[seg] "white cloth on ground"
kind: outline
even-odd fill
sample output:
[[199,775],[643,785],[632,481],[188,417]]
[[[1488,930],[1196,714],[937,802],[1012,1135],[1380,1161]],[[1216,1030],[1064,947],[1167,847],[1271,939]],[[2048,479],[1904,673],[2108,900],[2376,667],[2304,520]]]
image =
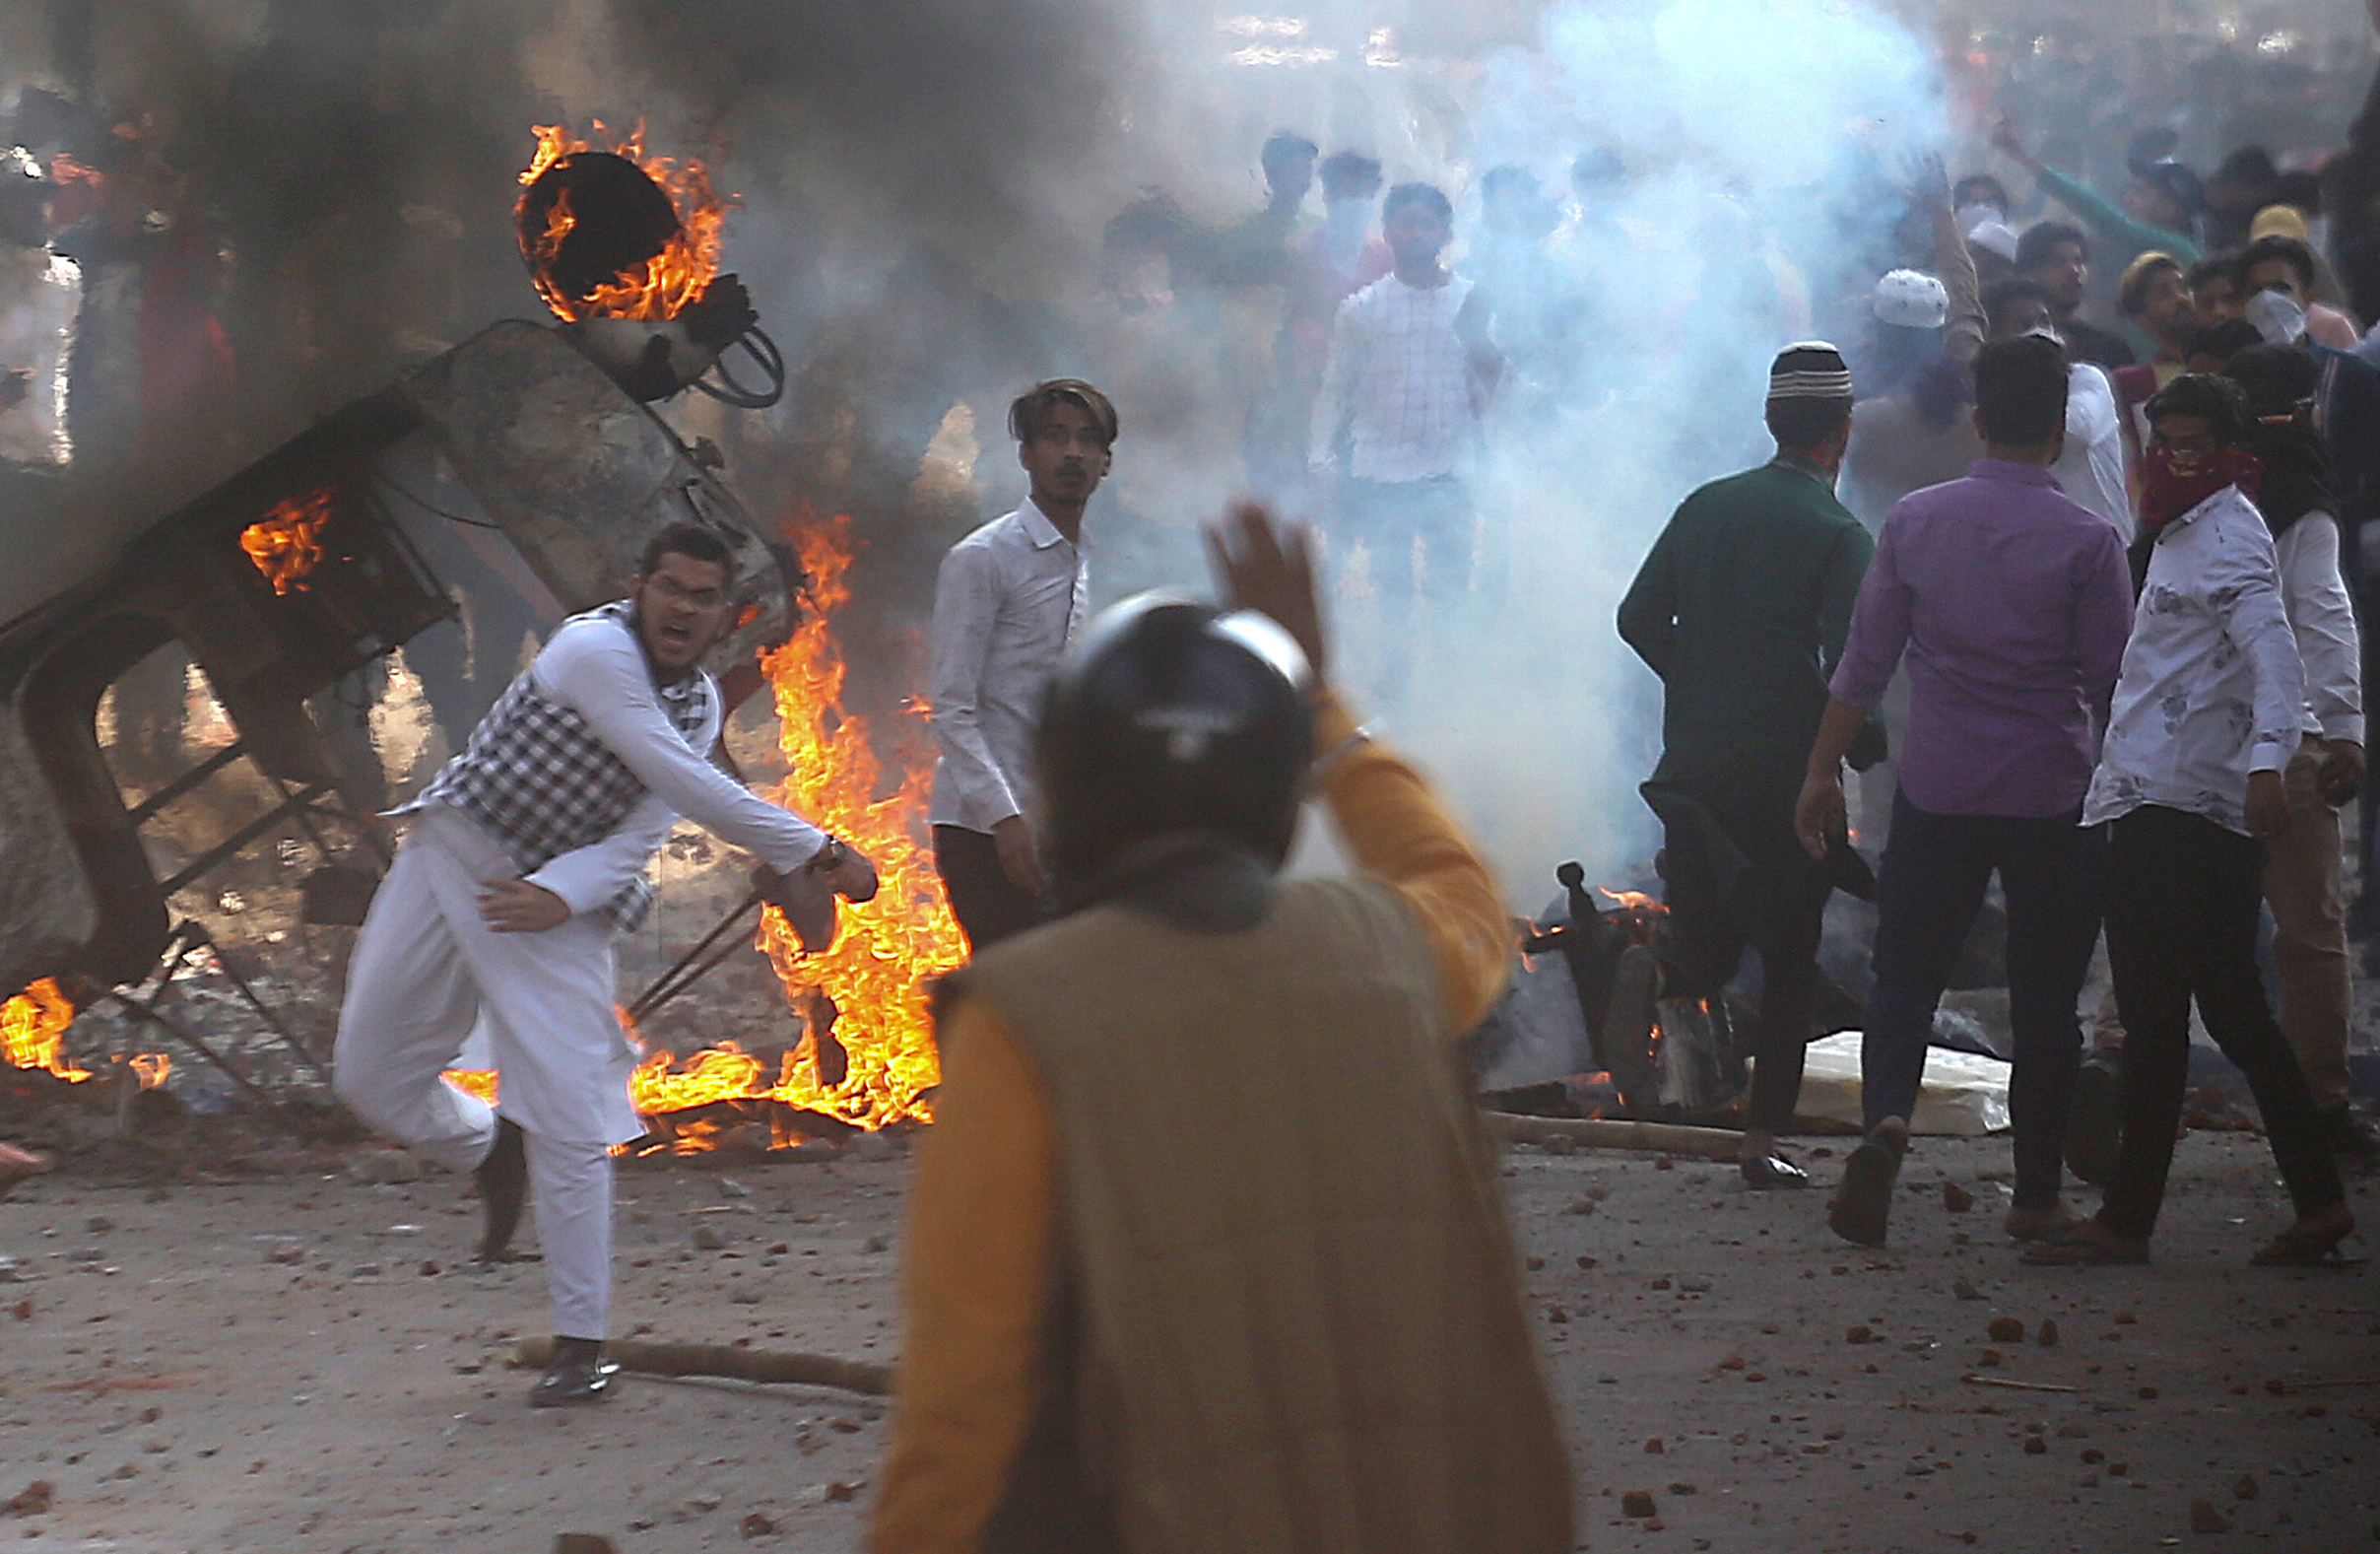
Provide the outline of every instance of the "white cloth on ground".
[[1038,805],[1033,747],[1043,695],[1064,648],[1084,621],[1089,593],[1088,566],[1080,546],[1068,540],[1029,498],[1019,509],[979,527],[952,548],[940,567],[932,625],[931,715],[940,753],[935,771],[929,822],[988,834],[1011,815],[1032,815]]

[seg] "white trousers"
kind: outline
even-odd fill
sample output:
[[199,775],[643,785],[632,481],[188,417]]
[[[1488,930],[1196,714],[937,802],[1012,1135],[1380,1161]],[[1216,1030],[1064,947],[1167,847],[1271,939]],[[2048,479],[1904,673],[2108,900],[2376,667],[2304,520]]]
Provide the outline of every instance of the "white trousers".
[[342,1100],[373,1129],[459,1173],[483,1162],[496,1137],[496,1111],[441,1079],[475,1030],[490,1044],[500,1076],[498,1111],[524,1130],[534,1212],[558,1334],[596,1338],[608,1335],[613,1177],[607,1148],[642,1133],[627,1093],[635,1054],[614,1013],[615,977],[610,926],[600,918],[582,915],[545,932],[498,934],[485,924],[477,902],[483,883],[519,874],[493,838],[460,813],[438,806],[423,814],[379,889],[354,950],[335,1052],[333,1083]]

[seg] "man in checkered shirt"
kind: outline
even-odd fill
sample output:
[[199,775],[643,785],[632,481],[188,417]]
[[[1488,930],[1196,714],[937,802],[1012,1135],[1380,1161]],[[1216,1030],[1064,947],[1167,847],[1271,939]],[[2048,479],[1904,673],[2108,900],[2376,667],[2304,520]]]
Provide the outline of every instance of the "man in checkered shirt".
[[1452,236],[1452,207],[1443,192],[1430,184],[1407,183],[1391,189],[1383,205],[1383,233],[1396,267],[1340,304],[1311,435],[1310,465],[1317,477],[1341,476],[1342,510],[1328,529],[1339,559],[1357,545],[1366,551],[1381,623],[1374,693],[1386,707],[1403,703],[1411,674],[1418,594],[1429,622],[1438,624],[1471,587],[1476,521],[1465,477],[1479,454],[1482,413],[1501,372],[1501,358],[1488,338],[1487,312],[1469,280],[1451,274],[1439,260]]
[[[875,873],[866,860],[801,818],[755,795],[705,758],[720,739],[721,692],[698,660],[729,623],[733,554],[712,530],[681,523],[649,544],[628,598],[567,620],[406,813],[419,817],[373,903],[354,951],[334,1063],[337,1093],[369,1126],[479,1182],[488,1220],[481,1258],[503,1256],[526,1193],[533,1194],[555,1322],[556,1360],[529,1399],[536,1406],[600,1399],[610,1371],[600,1356],[610,1318],[611,1149],[643,1134],[627,1090],[637,1055],[615,1014],[614,933],[636,926],[652,901],[646,865],[682,814],[761,858],[766,881],[813,871],[843,896],[872,895]],[[441,1080],[476,1025],[492,1045],[500,1078],[500,1112]]]

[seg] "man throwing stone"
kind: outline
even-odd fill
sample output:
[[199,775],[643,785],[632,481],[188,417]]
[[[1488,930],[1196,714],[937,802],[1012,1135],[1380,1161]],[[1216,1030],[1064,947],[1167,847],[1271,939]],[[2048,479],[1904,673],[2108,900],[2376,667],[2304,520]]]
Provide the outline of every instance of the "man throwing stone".
[[[763,887],[786,888],[804,871],[846,897],[873,894],[873,866],[808,822],[755,795],[704,758],[720,737],[723,698],[698,661],[729,622],[733,555],[714,531],[681,523],[649,544],[628,598],[568,619],[406,812],[419,817],[371,907],[354,952],[334,1058],[336,1092],[372,1128],[479,1182],[487,1220],[480,1257],[500,1258],[516,1226],[525,1188],[533,1192],[555,1321],[555,1361],[529,1396],[533,1407],[597,1400],[605,1392],[612,1213],[611,1148],[643,1132],[627,1094],[636,1053],[616,1017],[613,934],[638,924],[653,899],[645,867],[681,814],[761,857]],[[477,1021],[485,1024],[502,1078],[497,1110],[441,1080]]]

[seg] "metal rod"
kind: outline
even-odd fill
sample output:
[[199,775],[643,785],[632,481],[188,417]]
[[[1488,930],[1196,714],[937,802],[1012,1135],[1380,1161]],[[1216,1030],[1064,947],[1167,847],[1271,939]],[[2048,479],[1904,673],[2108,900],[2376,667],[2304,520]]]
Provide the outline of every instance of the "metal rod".
[[331,784],[312,784],[235,832],[160,885],[160,895],[169,896],[202,876],[288,818],[293,811],[303,808],[331,791]]
[[267,1111],[278,1114],[281,1110],[277,1102],[246,1075],[189,1029],[152,1006],[115,989],[109,989],[103,994],[136,1014],[153,1022],[198,1052],[258,1101]]
[[330,1067],[291,1031],[259,996],[202,925],[191,924],[191,938],[215,950],[219,967],[250,1006],[274,1034],[328,1084],[332,1076]]
[[199,765],[187,771],[153,793],[129,811],[129,818],[134,827],[143,824],[163,809],[198,786],[245,754],[244,741],[235,740]]
[[761,893],[756,888],[701,939],[628,1005],[630,1019],[640,1021],[691,985],[723,960],[734,947],[733,943],[689,975],[683,975],[748,912],[761,901]]

